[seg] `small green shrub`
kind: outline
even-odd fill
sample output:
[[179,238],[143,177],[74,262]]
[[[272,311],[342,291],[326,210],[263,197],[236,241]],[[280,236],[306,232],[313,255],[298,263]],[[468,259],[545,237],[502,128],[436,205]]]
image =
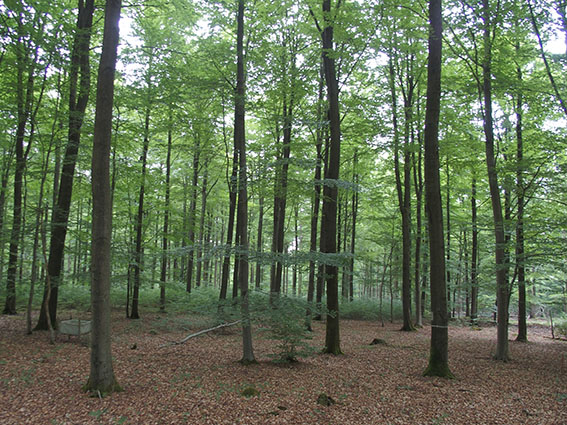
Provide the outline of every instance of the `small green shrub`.
[[281,295],[279,297],[275,297],[270,304],[267,296],[260,297],[256,296],[254,300],[254,316],[260,324],[260,331],[263,332],[267,339],[275,341],[278,349],[277,353],[271,355],[275,361],[284,362],[296,362],[301,357],[306,357],[312,354],[315,350],[307,343],[311,339],[311,335],[306,326],[306,319],[307,303],[299,298],[289,297]]
[[563,337],[567,337],[567,321],[566,319],[558,321],[555,325],[555,331]]

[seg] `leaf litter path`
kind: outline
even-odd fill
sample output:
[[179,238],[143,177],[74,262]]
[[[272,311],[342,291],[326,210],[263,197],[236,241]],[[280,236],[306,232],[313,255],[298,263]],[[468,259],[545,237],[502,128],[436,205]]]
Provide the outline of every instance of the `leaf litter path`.
[[[270,361],[275,345],[255,333],[255,352],[259,365],[240,366],[241,345],[239,327],[228,328],[191,339],[182,345],[159,348],[166,342],[179,340],[189,333],[209,326],[203,319],[149,314],[139,321],[129,321],[116,311],[113,318],[113,349],[115,374],[125,391],[102,399],[90,397],[80,391],[89,374],[89,350],[83,342],[59,336],[56,345],[49,345],[47,333],[37,332],[30,336],[24,335],[24,316],[0,317],[0,424],[338,424],[567,424],[567,343],[546,338],[546,329],[529,328],[530,343],[510,342],[512,360],[507,363],[493,361],[490,355],[495,346],[495,328],[487,327],[480,330],[454,326],[450,328],[450,365],[456,380],[421,377],[427,363],[430,331],[428,327],[409,333],[398,332],[399,324],[388,324],[384,327],[372,322],[341,321],[341,344],[345,355],[335,356],[315,354],[294,364],[277,364]],[[312,346],[322,348],[325,330],[323,323],[315,323]],[[326,394],[336,402],[329,407],[316,404],[321,392]],[[247,386],[253,386],[260,395],[247,398],[240,393]],[[369,345],[375,337],[385,340],[387,344]]]

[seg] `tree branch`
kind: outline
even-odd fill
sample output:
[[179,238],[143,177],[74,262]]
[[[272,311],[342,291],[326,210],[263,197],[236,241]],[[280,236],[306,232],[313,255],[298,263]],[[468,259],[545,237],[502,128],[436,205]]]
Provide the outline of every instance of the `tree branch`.
[[180,345],[195,337],[215,330],[235,325],[242,322],[243,321],[242,319],[234,322],[228,323],[224,323],[214,327],[196,332],[196,333],[191,334],[182,339],[182,340],[168,344],[161,345],[160,348],[161,348],[174,345]]

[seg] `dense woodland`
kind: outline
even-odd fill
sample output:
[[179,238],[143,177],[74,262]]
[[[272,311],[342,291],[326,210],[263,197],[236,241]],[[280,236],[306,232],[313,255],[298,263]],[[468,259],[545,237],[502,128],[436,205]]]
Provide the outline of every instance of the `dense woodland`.
[[[325,351],[340,354],[340,309],[361,300],[372,301],[380,320],[401,319],[407,332],[433,320],[432,336],[439,331],[446,365],[447,320],[498,321],[496,359],[508,360],[508,339],[528,340],[527,319],[550,316],[559,323],[567,316],[566,222],[567,68],[567,14],[564,0],[430,1],[284,0],[280,1],[158,0],[133,4],[87,0],[5,0],[0,7],[0,175],[0,291],[6,315],[28,312],[28,331],[57,327],[58,303],[74,294],[93,293],[92,314],[107,318],[111,304],[134,320],[156,309],[167,312],[183,292],[214,291],[219,300],[240,300],[244,362],[254,362],[248,292],[263,292],[275,310],[283,297],[304,301],[305,326],[326,316]],[[121,16],[117,58],[112,57],[113,30]],[[441,90],[435,110],[433,82],[441,76]],[[510,317],[518,323],[518,335],[507,335]],[[109,279],[101,294],[95,292],[106,275]]]

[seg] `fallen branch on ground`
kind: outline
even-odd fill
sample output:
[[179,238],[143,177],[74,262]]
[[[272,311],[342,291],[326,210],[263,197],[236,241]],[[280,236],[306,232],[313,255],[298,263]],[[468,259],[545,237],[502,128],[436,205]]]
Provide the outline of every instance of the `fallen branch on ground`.
[[160,348],[161,348],[174,345],[180,345],[192,338],[212,331],[223,328],[233,326],[237,324],[242,322],[242,319],[237,321],[229,323],[224,323],[214,327],[196,332],[187,336],[181,340],[167,344],[161,345]]

